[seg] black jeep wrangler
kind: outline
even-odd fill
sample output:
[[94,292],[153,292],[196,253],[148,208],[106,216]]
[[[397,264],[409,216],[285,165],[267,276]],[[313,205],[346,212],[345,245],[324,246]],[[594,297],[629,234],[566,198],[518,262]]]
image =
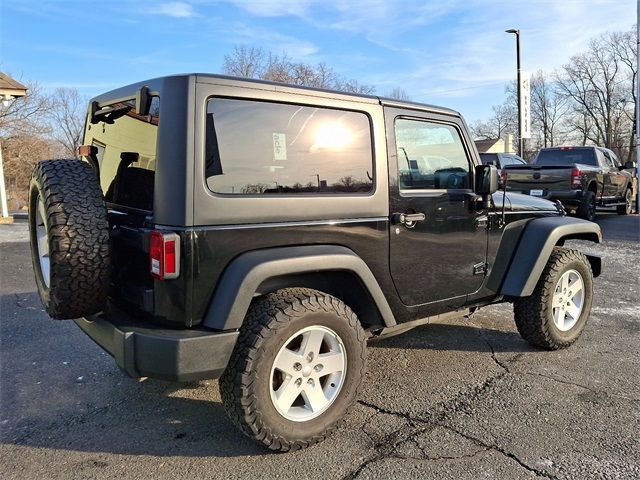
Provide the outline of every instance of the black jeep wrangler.
[[71,319],[131,376],[186,381],[219,377],[224,408],[243,432],[274,450],[296,449],[315,443],[329,434],[354,402],[365,375],[367,339],[399,333],[446,315],[465,315],[484,305],[512,301],[518,331],[531,344],[547,349],[565,348],[578,338],[591,311],[593,278],[601,273],[601,258],[562,246],[569,238],[601,242],[601,231],[595,223],[566,217],[560,205],[528,196],[497,191],[498,179],[495,166],[483,165],[459,113],[435,106],[211,75],[193,74],[160,78],[124,87],[94,98],[89,104],[81,160],[50,160],[36,165],[30,187],[30,227],[32,258],[39,294],[48,313],[55,319]]

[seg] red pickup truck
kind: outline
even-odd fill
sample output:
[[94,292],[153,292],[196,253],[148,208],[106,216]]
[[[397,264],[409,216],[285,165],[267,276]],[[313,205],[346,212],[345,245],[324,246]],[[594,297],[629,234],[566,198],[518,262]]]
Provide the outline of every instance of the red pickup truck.
[[591,146],[583,147],[554,147],[541,149],[532,163],[527,165],[506,165],[502,172],[507,190],[526,194],[552,200],[559,200],[568,211],[582,218],[594,221],[597,207],[616,207],[617,213],[622,215],[631,213],[635,189],[634,177],[632,172],[635,166],[632,161],[622,165],[615,153],[606,148]]

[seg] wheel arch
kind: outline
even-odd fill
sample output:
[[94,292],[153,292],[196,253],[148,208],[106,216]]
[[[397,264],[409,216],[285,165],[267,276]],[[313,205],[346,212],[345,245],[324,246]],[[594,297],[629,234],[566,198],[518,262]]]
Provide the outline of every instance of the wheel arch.
[[226,268],[216,288],[204,318],[203,326],[219,330],[239,329],[254,296],[289,287],[304,287],[316,289],[335,296],[345,302],[356,314],[364,327],[388,327],[396,324],[393,314],[381,289],[373,274],[364,261],[351,250],[343,246],[327,245],[313,245],[309,246],[274,248],[247,252],[234,259]]
[[[555,246],[563,246],[567,240],[583,240],[600,243],[602,239],[600,227],[595,223],[575,218],[565,217],[546,217],[532,220],[528,222],[511,257],[510,262],[500,289],[500,294],[509,297],[523,297],[531,295]],[[594,277],[599,276],[602,270],[602,260],[598,255],[585,254],[591,266]]]

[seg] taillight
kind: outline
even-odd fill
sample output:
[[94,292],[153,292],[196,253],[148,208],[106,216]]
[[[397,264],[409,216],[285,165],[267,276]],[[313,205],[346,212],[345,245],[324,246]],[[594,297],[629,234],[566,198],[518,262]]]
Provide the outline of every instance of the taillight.
[[503,168],[500,172],[501,182],[502,180],[502,185],[506,185],[508,177],[508,174],[506,170],[504,169]]
[[575,189],[577,188],[581,188],[581,179],[582,173],[578,168],[574,168],[571,173],[571,188]]
[[175,233],[165,233],[155,230],[150,233],[149,260],[149,264],[150,274],[155,278],[161,280],[170,279],[174,279],[179,276],[180,254],[180,237]]

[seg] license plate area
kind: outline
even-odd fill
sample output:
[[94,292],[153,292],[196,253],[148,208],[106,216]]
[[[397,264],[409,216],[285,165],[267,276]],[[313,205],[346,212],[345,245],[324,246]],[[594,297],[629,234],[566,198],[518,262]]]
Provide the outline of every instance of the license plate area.
[[531,189],[530,191],[530,195],[533,196],[543,196],[544,194],[544,190],[542,189]]

